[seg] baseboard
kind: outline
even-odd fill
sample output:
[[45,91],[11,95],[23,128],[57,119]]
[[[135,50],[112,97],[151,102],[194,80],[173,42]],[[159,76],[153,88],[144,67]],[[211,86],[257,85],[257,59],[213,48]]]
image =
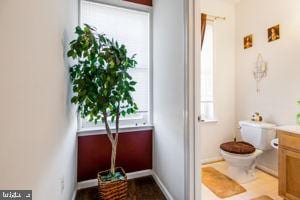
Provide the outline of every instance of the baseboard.
[[[262,165],[256,164],[256,167],[261,170],[277,178],[278,178],[278,172],[271,169]],[[206,159],[201,160],[201,164],[209,164],[221,161],[224,161],[223,157],[219,156],[221,157],[217,157]]]
[[215,157],[206,159],[202,159],[201,162],[202,165],[207,164],[209,164],[222,161],[224,160],[222,156],[217,156],[219,157]]
[[277,178],[278,178],[278,172],[271,169],[262,165],[256,164],[256,168],[257,168]]
[[[153,170],[148,169],[150,170],[144,170],[135,172],[127,173],[127,178],[128,180],[138,178],[147,176],[151,176],[153,174],[152,171]],[[97,179],[92,179],[90,180],[78,182],[77,190],[83,189],[91,187],[94,187],[98,185],[98,183]]]
[[92,179],[90,180],[78,182],[77,189],[78,190],[87,188],[94,187],[98,185],[98,183],[97,179]]
[[148,169],[150,170],[145,170],[129,173],[125,174],[127,175],[127,179],[130,179],[128,180],[142,177],[148,176],[152,176],[153,173],[152,170]]
[[160,189],[163,193],[164,195],[167,199],[168,200],[174,200],[174,199],[167,189],[159,178],[157,174],[156,174],[154,171],[152,175],[155,181],[160,188]]

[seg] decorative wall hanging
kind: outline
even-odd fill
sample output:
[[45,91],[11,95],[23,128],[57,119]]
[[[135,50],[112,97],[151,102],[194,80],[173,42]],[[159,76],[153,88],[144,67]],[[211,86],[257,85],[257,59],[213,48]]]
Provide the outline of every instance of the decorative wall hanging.
[[280,25],[275,25],[277,26],[274,26],[268,29],[268,42],[270,42],[280,39]]
[[257,59],[257,61],[256,61],[253,73],[254,78],[256,81],[256,91],[258,95],[260,91],[259,85],[260,81],[265,77],[266,77],[267,73],[267,64],[263,59],[262,55],[259,52]]
[[244,39],[244,49],[247,49],[252,47],[253,45],[253,40],[252,33],[251,35],[245,36]]

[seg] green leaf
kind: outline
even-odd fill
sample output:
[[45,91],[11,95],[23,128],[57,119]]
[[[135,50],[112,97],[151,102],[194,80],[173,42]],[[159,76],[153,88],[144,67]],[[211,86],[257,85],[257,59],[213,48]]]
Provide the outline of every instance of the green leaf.
[[85,32],[80,28],[82,27],[78,26],[75,28],[75,33],[79,34],[80,35],[81,35]]
[[111,122],[114,122],[115,118],[115,116],[112,116],[111,118]]
[[77,103],[78,99],[78,97],[77,96],[73,96],[71,99],[71,103]]
[[69,50],[67,53],[67,55],[68,57],[72,57],[74,51],[73,50]]
[[133,86],[137,84],[138,83],[134,81],[130,81],[130,85],[134,85]]

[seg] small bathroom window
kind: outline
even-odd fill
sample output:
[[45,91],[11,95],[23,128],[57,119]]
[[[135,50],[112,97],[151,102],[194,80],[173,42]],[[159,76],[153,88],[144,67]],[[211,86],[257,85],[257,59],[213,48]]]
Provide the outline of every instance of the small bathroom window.
[[213,76],[214,54],[214,36],[213,23],[211,23],[207,22],[204,39],[202,48],[201,53],[201,121],[211,121],[215,120],[214,113],[214,107],[213,86]]

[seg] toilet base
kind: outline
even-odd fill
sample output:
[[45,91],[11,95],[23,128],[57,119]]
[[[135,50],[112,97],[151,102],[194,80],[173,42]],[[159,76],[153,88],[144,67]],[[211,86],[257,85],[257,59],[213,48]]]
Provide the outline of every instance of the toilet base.
[[263,151],[261,150],[256,149],[254,153],[246,155],[236,154],[229,153],[222,150],[221,149],[221,154],[225,160],[228,164],[228,171],[227,175],[231,178],[235,180],[240,183],[246,183],[252,181],[256,178],[255,167],[256,166],[255,162],[257,157],[263,153]]
[[245,183],[252,181],[256,179],[255,166],[255,164],[254,164],[249,168],[247,169],[239,167],[231,166],[228,167],[228,176],[238,182],[242,184]]

